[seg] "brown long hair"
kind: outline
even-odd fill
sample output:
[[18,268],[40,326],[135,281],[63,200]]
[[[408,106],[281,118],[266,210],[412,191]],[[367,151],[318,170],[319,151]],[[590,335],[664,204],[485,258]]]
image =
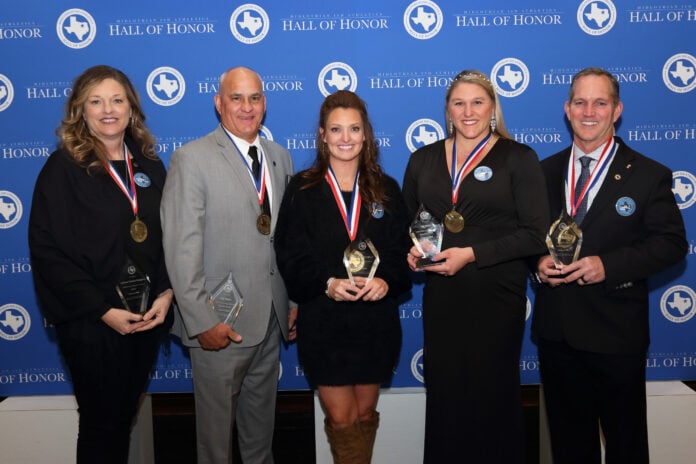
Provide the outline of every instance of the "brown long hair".
[[327,144],[323,142],[321,132],[326,130],[326,124],[329,114],[335,109],[340,108],[357,110],[361,118],[365,140],[360,154],[358,170],[360,174],[359,186],[363,202],[371,206],[373,202],[383,205],[388,200],[383,183],[385,175],[378,161],[379,153],[372,126],[369,119],[365,102],[355,93],[347,90],[340,90],[326,97],[320,108],[317,136],[317,155],[312,167],[300,173],[300,176],[308,181],[302,188],[306,188],[323,182],[329,165],[329,150]]
[[131,120],[126,130],[126,134],[136,141],[142,148],[142,155],[152,159],[159,159],[155,151],[155,140],[145,124],[145,116],[142,110],[139,96],[129,79],[122,71],[106,65],[97,65],[86,70],[76,78],[73,84],[72,91],[65,104],[65,114],[56,132],[60,139],[60,147],[70,153],[76,162],[87,169],[89,173],[102,169],[104,164],[108,162],[107,150],[103,143],[89,131],[84,120],[84,105],[92,89],[106,79],[112,78],[124,87],[132,112]]

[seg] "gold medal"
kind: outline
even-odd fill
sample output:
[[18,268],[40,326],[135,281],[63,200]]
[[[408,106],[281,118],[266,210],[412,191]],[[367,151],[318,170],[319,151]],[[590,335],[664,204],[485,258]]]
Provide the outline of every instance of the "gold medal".
[[130,226],[130,234],[133,240],[137,243],[141,243],[145,241],[148,235],[148,230],[146,224],[136,216],[136,217]]
[[356,273],[360,271],[364,268],[365,264],[365,258],[362,252],[357,250],[353,250],[350,254],[349,259],[349,265],[351,273]]
[[464,218],[458,211],[452,210],[445,215],[445,225],[448,231],[452,233],[458,233],[462,231],[464,227]]
[[261,213],[257,218],[256,223],[257,229],[261,234],[265,235],[269,235],[271,231],[271,216],[266,213]]

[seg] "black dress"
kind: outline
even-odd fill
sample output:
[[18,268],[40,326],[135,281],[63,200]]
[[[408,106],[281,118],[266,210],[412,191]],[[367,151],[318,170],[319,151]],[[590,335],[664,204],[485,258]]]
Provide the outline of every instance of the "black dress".
[[327,278],[347,278],[347,272],[342,262],[344,250],[350,242],[343,220],[328,183],[324,181],[307,189],[301,189],[304,180],[296,175],[287,187],[276,225],[275,244],[278,266],[285,281],[290,298],[298,304],[297,334],[298,356],[306,377],[311,385],[341,385],[382,383],[390,380],[397,362],[401,344],[401,329],[398,311],[397,297],[409,290],[411,285],[405,257],[409,247],[407,231],[408,219],[398,184],[392,178],[386,178],[386,192],[389,200],[384,206],[384,216],[372,215],[368,204],[362,204],[357,239],[370,238],[379,254],[380,263],[375,276],[384,279],[389,285],[388,294],[378,302],[336,302],[325,295]]
[[[445,231],[442,249],[471,246],[477,260],[450,277],[427,272],[423,296],[424,350],[424,368],[427,397],[426,404],[425,463],[453,462],[463,449],[472,462],[501,463],[509,464],[522,461],[523,434],[521,420],[519,361],[526,313],[526,286],[529,269],[524,258],[543,253],[548,214],[543,175],[535,153],[529,147],[500,138],[480,164],[463,180],[459,191],[457,209],[465,219],[465,229],[456,235]],[[405,201],[412,215],[422,203],[440,221],[452,208],[451,192],[452,182],[448,170],[444,141],[440,141],[413,152],[406,170],[403,187]]]

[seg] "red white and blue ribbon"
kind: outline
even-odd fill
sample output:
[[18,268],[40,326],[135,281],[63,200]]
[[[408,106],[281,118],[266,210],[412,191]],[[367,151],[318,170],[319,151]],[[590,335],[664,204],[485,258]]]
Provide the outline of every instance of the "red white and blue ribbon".
[[326,175],[326,179],[330,186],[335,199],[336,203],[343,218],[345,226],[351,241],[355,240],[357,234],[361,207],[361,197],[359,187],[359,172],[356,174],[351,195],[350,208],[346,206],[339,184],[331,167],[329,165]]
[[574,201],[576,184],[575,177],[575,143],[572,147],[566,177],[566,190],[568,194],[567,204],[571,207],[569,208],[571,217],[575,216],[578,208],[584,198],[594,186],[611,163],[618,149],[618,145],[613,136],[609,138],[602,150],[601,154],[590,174],[589,178],[581,190],[576,202]]
[[260,174],[259,179],[256,179],[246,157],[245,156],[234,141],[225,128],[224,131],[237,151],[248,170],[256,191],[259,203],[262,207],[266,191],[266,165],[264,161],[264,156],[263,151],[257,148],[258,158],[259,156]]
[[481,140],[474,149],[467,157],[461,168],[457,171],[457,158],[456,137],[454,137],[452,152],[452,162],[451,166],[452,184],[452,202],[453,206],[457,204],[459,189],[461,184],[465,176],[464,174],[470,166],[477,162],[484,149],[492,137],[492,131],[485,138]]
[[138,205],[137,194],[133,172],[132,161],[128,153],[126,145],[124,143],[124,158],[126,162],[127,179],[128,184],[121,177],[111,163],[106,164],[107,171],[123,193],[126,195],[130,203],[135,216],[138,216]]

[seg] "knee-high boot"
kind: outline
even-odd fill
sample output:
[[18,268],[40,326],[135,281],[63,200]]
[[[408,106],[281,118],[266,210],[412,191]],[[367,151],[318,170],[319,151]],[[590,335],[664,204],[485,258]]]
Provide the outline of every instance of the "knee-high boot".
[[366,420],[359,422],[360,428],[364,438],[367,456],[367,462],[370,463],[372,458],[373,451],[376,435],[377,430],[379,426],[380,415],[378,411],[373,411],[371,417]]
[[330,425],[329,421],[325,419],[325,430],[330,446],[334,462],[334,464],[369,464],[369,458],[366,452],[366,445],[364,437],[358,422],[356,422],[347,427],[338,429],[334,428]]

